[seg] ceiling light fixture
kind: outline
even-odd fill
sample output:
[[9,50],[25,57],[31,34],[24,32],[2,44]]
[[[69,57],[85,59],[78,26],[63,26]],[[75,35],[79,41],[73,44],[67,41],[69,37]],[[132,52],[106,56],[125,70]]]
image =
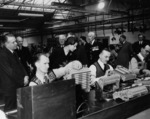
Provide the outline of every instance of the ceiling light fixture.
[[43,14],[39,14],[29,13],[18,13],[18,16],[22,16],[35,17],[44,17],[44,15]]
[[105,3],[104,0],[100,0],[99,4],[98,5],[98,9],[103,9],[105,7]]

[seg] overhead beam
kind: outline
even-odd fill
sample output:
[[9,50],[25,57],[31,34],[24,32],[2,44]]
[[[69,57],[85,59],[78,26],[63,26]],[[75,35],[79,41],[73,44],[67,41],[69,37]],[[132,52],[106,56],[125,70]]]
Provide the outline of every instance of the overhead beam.
[[[25,3],[15,2],[11,2],[13,3],[9,3],[9,5],[20,6],[29,7],[40,8],[44,9],[42,8],[47,9],[52,9],[61,10],[70,11],[84,13],[97,13],[97,11],[91,11],[90,9],[90,11],[82,9],[78,9],[66,8],[61,8],[56,6],[46,5],[33,4]],[[0,5],[2,3],[0,0]]]

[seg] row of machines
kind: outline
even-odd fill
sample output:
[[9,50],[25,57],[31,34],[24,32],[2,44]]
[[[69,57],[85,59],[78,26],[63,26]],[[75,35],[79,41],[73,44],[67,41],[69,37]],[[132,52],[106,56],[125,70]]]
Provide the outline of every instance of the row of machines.
[[114,70],[115,72],[116,73],[120,75],[120,85],[118,89],[119,90],[114,91],[112,94],[113,99],[121,99],[125,101],[127,101],[132,98],[147,94],[149,91],[149,85],[142,85],[142,83],[140,83],[140,81],[149,80],[149,78],[141,75],[139,79],[138,76],[127,69],[121,66],[119,66]]
[[[104,100],[115,99],[121,99],[125,101],[130,100],[128,99],[143,95],[148,93],[149,86],[147,85],[142,85],[141,83],[137,83],[139,79],[140,81],[145,80],[149,80],[150,78],[142,78],[144,77],[137,78],[137,75],[133,73],[124,67],[120,66],[118,66],[115,70],[107,72],[107,76],[99,79],[96,83],[96,86],[98,86],[101,93],[101,95],[100,99]],[[68,79],[75,79],[75,83],[78,84],[80,84],[82,88],[85,92],[90,92],[90,71],[88,68],[84,67],[84,68],[77,70],[71,70],[67,78]]]

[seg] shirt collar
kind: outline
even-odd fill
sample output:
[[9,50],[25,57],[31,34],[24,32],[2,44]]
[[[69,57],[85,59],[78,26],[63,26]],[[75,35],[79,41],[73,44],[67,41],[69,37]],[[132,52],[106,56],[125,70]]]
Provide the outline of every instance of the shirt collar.
[[12,53],[14,53],[14,51],[10,49],[7,49]]
[[127,41],[123,41],[123,44],[127,43],[125,42]]
[[43,84],[45,82],[44,77],[44,76],[37,73],[36,72],[36,76]]
[[137,55],[142,62],[144,62],[144,58],[140,52],[138,55]]
[[93,45],[95,40],[96,39],[92,40],[91,45]]
[[99,58],[98,62],[102,69],[104,69],[104,64]]

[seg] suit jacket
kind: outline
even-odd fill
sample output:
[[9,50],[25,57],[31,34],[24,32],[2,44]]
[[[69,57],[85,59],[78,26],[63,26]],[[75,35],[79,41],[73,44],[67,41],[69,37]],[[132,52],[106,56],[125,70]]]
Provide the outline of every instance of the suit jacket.
[[141,49],[143,44],[149,42],[148,40],[143,40],[141,45],[139,42],[140,41],[135,41],[137,42],[133,43],[132,47],[133,49],[133,53],[134,51],[135,55],[139,53]]
[[132,45],[133,49],[133,51],[136,53],[134,54],[138,54],[139,53],[142,46],[143,45],[138,43],[140,42],[138,41],[136,42]]
[[98,60],[99,56],[100,53],[103,48],[103,44],[95,40],[93,44],[92,45],[88,43],[89,44],[85,44],[87,45],[85,46],[87,50],[88,59],[89,65],[90,66],[91,65]]
[[31,64],[32,63],[31,59],[31,55],[28,48],[23,46],[22,45],[22,49],[18,49],[14,50],[16,51],[18,56],[26,71],[29,73],[30,70],[27,64],[27,63]]
[[16,88],[21,87],[24,85],[24,76],[27,75],[27,74],[24,68],[20,62],[17,56],[15,55],[14,57],[14,55],[11,51],[4,47],[3,49],[0,49],[0,86],[6,95],[10,95],[10,94],[15,92],[16,90]]
[[121,65],[127,68],[129,67],[129,63],[132,55],[133,53],[132,47],[131,43],[130,43],[126,41],[123,45],[118,54],[118,56],[116,60],[116,64],[119,65]]

